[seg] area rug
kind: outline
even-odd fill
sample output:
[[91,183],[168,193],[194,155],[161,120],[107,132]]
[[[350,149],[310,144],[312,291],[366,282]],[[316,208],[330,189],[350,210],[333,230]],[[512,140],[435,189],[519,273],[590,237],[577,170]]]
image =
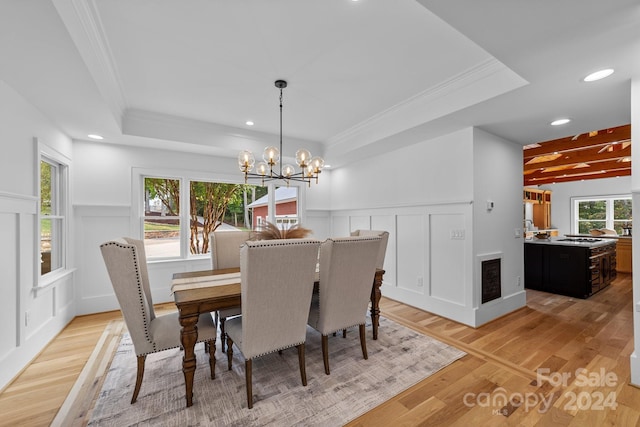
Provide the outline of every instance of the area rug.
[[130,337],[125,332],[112,362],[89,421],[88,426],[145,426],[149,425],[176,426],[291,426],[295,425],[316,426],[340,426],[368,411],[465,355],[462,351],[381,317],[378,340],[372,340],[371,327],[367,325],[368,360],[363,360],[357,329],[350,330],[346,338],[340,335],[329,337],[331,375],[324,375],[319,333],[308,327],[306,347],[306,366],[308,386],[302,386],[299,373],[297,352],[294,348],[255,359],[253,363],[253,382],[254,404],[252,409],[247,408],[245,383],[244,362],[240,352],[234,350],[233,369],[228,372],[226,357],[217,349],[216,354],[216,379],[210,379],[207,356],[203,344],[196,345],[197,367],[194,382],[193,406],[186,408],[184,380],[182,372],[182,352],[178,349],[147,355],[144,379],[136,404],[130,404],[136,373],[136,359]]

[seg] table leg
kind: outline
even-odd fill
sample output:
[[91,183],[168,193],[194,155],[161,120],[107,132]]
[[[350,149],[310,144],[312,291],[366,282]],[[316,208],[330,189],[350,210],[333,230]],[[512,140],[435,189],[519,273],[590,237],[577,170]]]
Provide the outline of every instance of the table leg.
[[180,316],[179,320],[182,327],[181,332],[181,342],[184,350],[183,363],[183,371],[185,382],[185,388],[186,406],[188,407],[192,406],[193,388],[193,383],[196,366],[196,360],[194,348],[197,340],[197,327],[196,325],[199,318],[198,314],[194,314],[196,315]]
[[379,308],[379,302],[381,297],[381,293],[380,288],[382,284],[382,278],[385,270],[377,270],[374,277],[371,294],[371,306],[370,310],[372,322],[373,334],[373,339],[377,340],[378,336],[379,318],[380,311]]

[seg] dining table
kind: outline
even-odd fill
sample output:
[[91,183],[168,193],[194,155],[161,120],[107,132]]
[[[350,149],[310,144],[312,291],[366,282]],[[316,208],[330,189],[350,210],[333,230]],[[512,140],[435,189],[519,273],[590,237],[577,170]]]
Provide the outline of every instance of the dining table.
[[[214,312],[222,309],[241,306],[240,268],[230,268],[228,269],[205,270],[188,272],[180,272],[173,275],[171,288],[179,314],[179,320],[181,327],[181,343],[184,351],[183,362],[183,371],[185,382],[186,407],[190,407],[193,403],[193,385],[196,366],[195,347],[198,333],[196,325],[201,313]],[[381,296],[380,289],[384,273],[384,269],[376,269],[372,283],[370,311],[372,323],[373,339],[377,341],[379,322],[379,303]],[[319,279],[316,275],[314,291],[319,288]],[[211,345],[215,345],[215,340]]]

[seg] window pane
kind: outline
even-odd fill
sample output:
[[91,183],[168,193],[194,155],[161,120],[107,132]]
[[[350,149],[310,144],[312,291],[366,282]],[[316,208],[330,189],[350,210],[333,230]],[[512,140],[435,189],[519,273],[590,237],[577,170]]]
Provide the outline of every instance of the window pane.
[[613,201],[614,211],[614,228],[619,235],[628,235],[629,231],[625,232],[625,229],[630,229],[632,226],[632,199],[616,199]]
[[180,245],[180,220],[179,216],[180,206],[180,180],[160,178],[144,178],[144,237],[146,254],[148,258],[161,257],[177,257],[181,256]]
[[144,239],[147,258],[162,257],[180,257],[180,222],[179,218],[171,218],[156,216],[158,217],[146,217],[144,221]]
[[614,220],[626,220],[630,221],[632,217],[632,199],[615,199],[614,202]]
[[583,201],[579,202],[578,216],[579,220],[606,220],[606,200],[598,200],[596,201]]
[[250,188],[251,186],[236,184],[191,181],[190,186],[190,238],[189,245],[191,254],[209,253],[209,233],[217,229],[246,229],[245,221],[244,196],[244,188]]
[[149,214],[165,216],[179,216],[180,212],[180,180],[175,179],[153,178],[145,178],[145,217]]
[[41,236],[40,240],[41,268],[41,276],[62,267],[62,249],[61,245],[62,239],[62,219],[57,218],[55,219],[41,219]]
[[52,165],[44,161],[40,161],[40,186],[41,204],[40,213],[43,215],[51,215],[52,213],[52,191],[52,183],[55,182],[52,178]]
[[595,229],[606,228],[606,221],[579,221],[578,225],[579,225],[578,235],[579,234],[589,234],[590,230]]

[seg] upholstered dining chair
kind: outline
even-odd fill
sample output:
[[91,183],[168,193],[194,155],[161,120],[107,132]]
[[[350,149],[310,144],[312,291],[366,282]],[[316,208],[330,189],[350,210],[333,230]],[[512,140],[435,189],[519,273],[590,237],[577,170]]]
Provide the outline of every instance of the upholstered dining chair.
[[[213,270],[230,268],[240,268],[240,248],[243,243],[252,238],[252,232],[240,230],[233,230],[231,231],[215,231],[210,233],[209,237],[212,267]],[[216,314],[220,326],[221,350],[225,353],[226,336],[225,327],[226,319],[232,317],[240,315],[241,313],[240,307],[232,307],[227,309],[219,310]]]
[[353,236],[349,237],[327,239],[321,245],[319,255],[319,272],[320,276],[319,293],[314,293],[308,319],[308,324],[321,333],[322,350],[325,373],[330,375],[328,351],[328,336],[339,330],[343,330],[358,325],[362,352],[364,359],[368,358],[366,343],[365,327],[366,317],[381,239],[379,236]]
[[[122,238],[111,241],[105,242],[100,247],[105,264],[125,322],[133,343],[135,353],[137,357],[137,376],[131,403],[135,403],[140,389],[144,373],[145,361],[148,354],[162,351],[181,346],[180,336],[181,330],[177,312],[159,316],[155,315],[149,281],[144,243],[139,240],[128,238]],[[198,336],[198,342],[205,342],[209,352],[209,359],[211,378],[214,379],[215,361],[214,354],[217,329],[214,321],[210,313],[201,314],[197,324]]]
[[297,347],[300,372],[303,386],[307,386],[305,363],[306,324],[314,286],[315,272],[320,241],[306,239],[281,239],[279,240],[247,241],[240,250],[242,315],[226,320],[228,368],[232,369],[233,346],[234,342],[244,356],[248,409],[253,407],[252,380],[252,359],[291,347]]
[[381,242],[377,258],[376,268],[380,269],[384,269],[384,261],[386,253],[388,242],[389,234],[387,231],[377,230],[365,230],[359,229],[349,233],[353,236],[381,236]]

